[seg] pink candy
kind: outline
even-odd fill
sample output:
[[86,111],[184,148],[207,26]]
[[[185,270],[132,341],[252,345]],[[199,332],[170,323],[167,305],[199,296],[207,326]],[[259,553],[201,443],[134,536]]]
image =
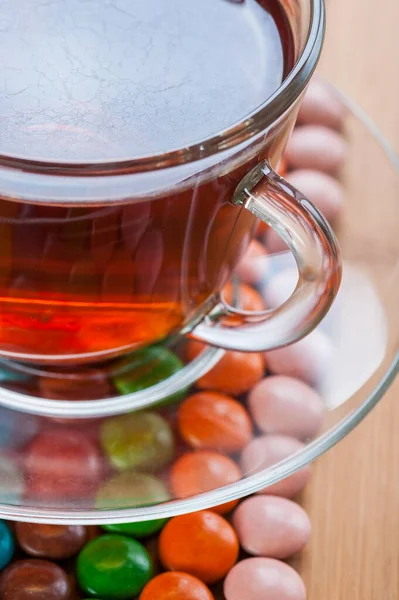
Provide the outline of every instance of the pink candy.
[[302,440],[310,439],[322,425],[324,413],[324,404],[318,393],[300,380],[285,376],[271,376],[262,380],[251,389],[248,398],[248,404],[251,415],[258,428],[265,433],[274,434],[283,434]]
[[311,526],[309,518],[305,511],[296,503],[284,498],[273,496],[253,496],[243,501],[236,510],[233,517],[233,524],[242,547],[249,554],[279,559],[285,559],[300,551],[306,545],[310,538]]
[[283,562],[269,558],[250,558],[237,563],[229,573],[224,583],[224,592],[225,600],[305,600],[306,596],[306,592],[305,587],[300,577],[295,570]]

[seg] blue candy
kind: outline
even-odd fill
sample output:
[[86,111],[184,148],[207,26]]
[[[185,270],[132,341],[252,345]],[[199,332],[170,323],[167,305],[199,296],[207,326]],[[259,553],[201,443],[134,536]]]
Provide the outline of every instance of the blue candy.
[[13,556],[15,548],[14,541],[12,534],[8,526],[4,520],[0,520],[0,570],[4,568],[11,560]]

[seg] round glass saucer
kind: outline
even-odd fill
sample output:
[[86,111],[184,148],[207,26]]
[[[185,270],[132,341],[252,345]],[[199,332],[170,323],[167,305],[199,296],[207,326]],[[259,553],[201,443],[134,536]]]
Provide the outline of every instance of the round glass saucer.
[[[37,373],[4,363],[2,367],[0,422],[0,515],[7,519],[36,522],[87,524],[159,519],[226,503],[259,490],[291,475],[319,456],[350,432],[375,406],[394,379],[399,363],[398,347],[399,319],[397,308],[399,292],[399,238],[396,231],[399,218],[399,162],[366,115],[348,99],[344,99],[349,111],[346,126],[349,145],[349,154],[344,174],[346,198],[342,216],[335,227],[343,254],[343,283],[332,309],[316,330],[296,346],[300,357],[305,355],[304,346],[312,348],[310,364],[302,368],[303,375],[323,399],[325,409],[322,425],[314,436],[292,441],[286,452],[268,453],[262,441],[266,437],[254,423],[242,446],[194,450],[181,433],[181,409],[183,397],[196,392],[195,380],[204,376],[223,357],[223,351],[208,349],[184,367],[184,352],[178,345],[171,350],[182,362],[182,369],[161,381],[175,381],[176,386],[157,396],[157,385],[133,391],[106,385],[102,399],[91,390],[90,378],[86,389],[94,393],[94,400],[45,398],[40,393],[43,371]],[[253,260],[253,266],[260,274],[257,291],[264,296],[266,305],[281,304],[296,284],[296,273],[290,254],[284,252]],[[245,412],[248,406],[247,393],[237,395],[234,402]],[[92,373],[93,389],[104,384],[102,373]],[[66,381],[63,373],[47,373],[49,380]],[[183,369],[188,375],[182,386],[192,388],[181,395]],[[118,382],[113,366],[106,379]],[[322,336],[324,363],[317,347]],[[250,445],[253,451],[251,461],[245,460]]]

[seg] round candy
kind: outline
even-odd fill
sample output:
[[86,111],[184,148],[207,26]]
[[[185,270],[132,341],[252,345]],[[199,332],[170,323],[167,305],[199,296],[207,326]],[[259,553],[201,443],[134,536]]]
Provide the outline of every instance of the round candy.
[[345,106],[339,98],[331,86],[316,78],[313,78],[307,90],[298,113],[298,123],[308,124],[309,123],[322,125],[329,128],[339,130],[343,128],[345,118],[347,110]]
[[[183,362],[170,350],[162,346],[153,346],[136,352],[132,355],[113,365],[113,383],[121,394],[127,394],[139,391],[150,387],[166,379],[181,370],[184,366]],[[183,389],[162,401],[162,404],[166,403],[175,402],[184,397],[187,390]]]
[[80,431],[69,428],[58,428],[39,433],[29,446],[26,452],[25,463],[26,481],[29,494],[36,497],[57,500],[80,499],[91,496],[102,475],[102,460],[97,446]]
[[159,540],[159,549],[160,559],[164,567],[169,570],[185,572],[197,577],[205,583],[212,584],[225,577],[238,559],[239,547],[237,536],[230,524],[221,516],[210,511],[202,511],[172,518],[162,531]]
[[310,169],[322,171],[330,174],[335,175],[343,165],[345,161],[347,153],[347,145],[343,137],[334,131],[325,127],[318,125],[307,125],[295,128],[286,146],[285,154],[290,169]]
[[[234,395],[239,395],[248,391],[263,377],[265,366],[265,360],[261,353],[247,353],[228,351],[223,355],[221,359],[209,372],[204,375],[197,381],[196,386],[201,389],[208,389]],[[188,346],[187,351],[190,360],[197,356],[204,347],[203,343],[191,341]]]
[[110,395],[111,391],[111,386],[106,372],[99,369],[84,369],[70,372],[66,371],[53,372],[47,377],[39,377],[39,390],[42,397],[45,398],[63,400],[75,400],[80,401],[101,399]]
[[[234,461],[228,457],[216,452],[210,451],[197,451],[195,452],[190,452],[180,457],[171,468],[170,473],[170,486],[172,491],[176,498],[182,498],[191,497],[238,481],[241,477],[240,470]],[[232,501],[210,509],[220,514],[225,514],[234,508],[238,501]]]
[[294,569],[288,565],[280,561],[270,558],[250,558],[240,562],[234,566],[227,576],[224,583],[224,600],[306,600],[306,592],[305,587],[301,579]]
[[238,536],[242,548],[249,554],[274,558],[285,559],[300,551],[309,541],[311,526],[309,518],[305,511],[296,503],[284,498],[264,495],[251,497],[243,501],[236,510],[233,516],[233,525]]
[[6,600],[70,600],[71,588],[67,575],[64,570],[54,563],[47,561],[34,559],[13,562],[3,572],[0,577],[0,598]]
[[8,456],[4,456],[0,455],[0,503],[18,505],[21,501],[22,496],[24,492],[24,479],[23,474],[18,464],[13,459]]
[[294,437],[300,440],[305,440],[313,436],[322,425],[325,407],[319,394],[309,386],[297,379],[285,376],[269,376],[258,383],[250,392],[248,398],[248,406],[253,419],[259,429],[265,433],[274,434],[282,434]]
[[[170,495],[164,483],[156,477],[149,474],[130,472],[124,472],[113,476],[108,480],[100,485],[96,497],[96,508],[101,509],[121,508],[147,506],[165,502],[170,499]],[[133,529],[141,524],[131,524]],[[125,524],[126,530],[126,532],[129,528],[129,524]],[[162,525],[164,520],[161,518]]]
[[[248,311],[261,311],[265,309],[265,303],[263,297],[252,287],[244,283],[239,283],[237,290],[237,302],[240,309]],[[233,297],[236,292],[231,283],[229,281],[223,289],[223,298],[227,304],[232,305],[233,303]]]
[[185,400],[179,408],[177,417],[179,432],[184,441],[194,448],[201,449],[213,449],[225,452],[235,452],[240,450],[251,440],[252,430],[252,424],[247,412],[239,402],[221,393],[209,391],[205,391],[194,394]]
[[186,573],[178,572],[169,572],[160,574],[153,579],[146,585],[141,594],[139,600],[214,600],[214,596],[205,584],[197,578]]
[[164,525],[168,522],[167,518],[163,519],[159,519],[147,521],[103,525],[103,529],[112,533],[119,533],[141,539],[142,538],[152,535],[160,531]]
[[0,570],[4,568],[11,560],[14,553],[15,547],[13,537],[9,527],[5,521],[0,520]]
[[33,415],[26,415],[22,413],[8,409],[4,407],[0,407],[0,447],[9,450],[11,449],[20,448],[28,443],[37,433],[39,429],[39,421],[37,417]]
[[287,181],[297,188],[311,200],[320,210],[328,220],[333,220],[338,216],[342,208],[344,199],[344,195],[342,186],[336,179],[329,175],[320,171],[308,169],[292,171],[287,177]]
[[266,248],[257,240],[252,240],[245,255],[236,268],[235,272],[237,275],[244,283],[255,284],[262,280],[267,272],[268,266],[268,258]]
[[77,562],[77,576],[80,587],[88,594],[94,596],[103,596],[110,600],[127,600],[140,593],[143,588],[153,575],[153,566],[149,555],[145,548],[137,541],[125,536],[113,534],[107,534],[90,541],[80,553]]
[[101,429],[101,442],[105,452],[111,464],[120,470],[134,469],[158,471],[172,460],[174,452],[174,439],[172,431],[166,420],[155,412],[143,411],[112,418],[105,421]]
[[16,525],[16,534],[17,540],[22,549],[28,554],[35,557],[54,559],[63,559],[68,558],[78,553],[86,542],[86,530],[84,526],[36,524],[18,522]]
[[317,329],[301,340],[288,346],[266,352],[267,361],[269,368],[273,373],[297,378],[311,385],[319,385],[322,380],[325,373],[333,359],[333,347],[329,338],[321,330]]
[[[298,452],[304,448],[304,444],[291,437],[279,435],[262,436],[251,441],[241,454],[241,467],[244,475],[255,473],[274,465]],[[297,494],[305,487],[309,480],[311,475],[311,470],[309,465],[299,469],[293,474],[262,490],[258,493],[263,494],[267,494],[291,498]]]

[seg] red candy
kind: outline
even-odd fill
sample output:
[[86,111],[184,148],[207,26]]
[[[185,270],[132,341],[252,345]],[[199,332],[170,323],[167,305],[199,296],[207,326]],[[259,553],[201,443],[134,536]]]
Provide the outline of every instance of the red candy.
[[101,478],[102,470],[102,460],[97,446],[81,432],[73,429],[64,429],[60,428],[43,432],[37,435],[27,449],[25,459],[25,472],[28,495],[48,500],[71,500],[75,498],[80,499],[91,496]]

